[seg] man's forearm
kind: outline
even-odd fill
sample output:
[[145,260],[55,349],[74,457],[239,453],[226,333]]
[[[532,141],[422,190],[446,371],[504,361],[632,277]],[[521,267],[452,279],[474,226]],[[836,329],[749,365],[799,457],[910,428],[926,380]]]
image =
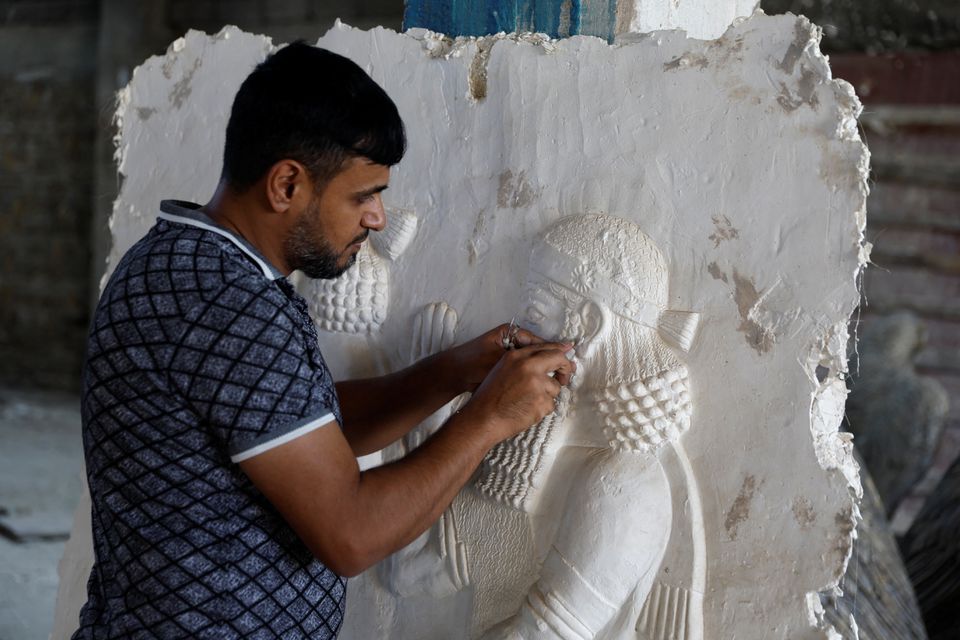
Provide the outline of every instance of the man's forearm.
[[338,382],[336,386],[344,421],[343,433],[357,457],[377,451],[397,440],[430,415],[465,390],[447,352],[443,352],[422,360],[399,372],[375,378]]
[[443,427],[414,452],[400,460],[361,473],[352,495],[344,496],[350,503],[348,522],[344,522],[344,531],[350,531],[349,538],[341,541],[342,547],[336,554],[338,571],[344,575],[355,575],[411,542],[437,520],[471,476],[488,450],[498,440],[483,418],[467,410],[450,418]]

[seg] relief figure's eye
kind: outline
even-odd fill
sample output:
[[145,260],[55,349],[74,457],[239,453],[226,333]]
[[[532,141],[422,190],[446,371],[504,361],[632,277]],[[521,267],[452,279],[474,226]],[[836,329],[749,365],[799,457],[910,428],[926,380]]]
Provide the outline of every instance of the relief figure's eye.
[[526,319],[530,322],[539,325],[546,317],[539,309],[532,305],[527,307],[526,312]]

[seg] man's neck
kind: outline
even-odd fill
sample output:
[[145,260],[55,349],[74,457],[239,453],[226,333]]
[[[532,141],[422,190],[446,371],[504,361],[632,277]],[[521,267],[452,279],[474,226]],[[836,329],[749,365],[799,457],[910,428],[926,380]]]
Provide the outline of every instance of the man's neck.
[[286,276],[292,271],[284,258],[283,245],[284,232],[281,217],[256,203],[255,188],[243,193],[238,193],[221,181],[211,199],[200,210],[211,218],[214,222],[241,237],[252,245],[277,269]]

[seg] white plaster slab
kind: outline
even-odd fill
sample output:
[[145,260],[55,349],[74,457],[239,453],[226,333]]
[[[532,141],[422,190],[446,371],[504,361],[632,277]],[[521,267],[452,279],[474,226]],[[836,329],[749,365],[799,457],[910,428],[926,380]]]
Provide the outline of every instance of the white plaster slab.
[[[387,313],[322,332],[323,350],[337,378],[391,370],[418,354],[479,333],[519,313],[531,248],[547,227],[564,216],[595,212],[631,220],[658,246],[669,271],[668,307],[700,313],[699,334],[682,358],[691,382],[692,419],[682,441],[683,455],[666,477],[691,477],[701,509],[688,513],[691,497],[673,505],[675,527],[702,530],[702,633],[689,638],[826,638],[830,633],[817,618],[817,591],[833,588],[844,571],[856,520],[859,480],[847,437],[838,432],[845,394],[846,323],[858,300],[857,281],[868,251],[863,241],[867,153],[857,134],[858,103],[849,84],[834,80],[818,48],[819,32],[803,18],[755,14],[712,42],[688,39],[678,31],[625,37],[617,47],[587,36],[563,40],[493,38],[452,42],[425,32],[402,35],[380,28],[365,32],[337,24],[318,44],[353,58],[394,98],[407,127],[410,151],[394,172],[386,199],[409,231],[367,250],[372,267],[352,277],[358,292],[366,277],[389,283]],[[120,99],[118,153],[124,181],[111,224],[115,240],[110,266],[152,223],[160,198],[207,200],[217,182],[226,116],[236,87],[271,47],[269,40],[230,28],[213,37],[193,32],[138,68]],[[497,506],[470,488],[455,503],[452,517],[418,544],[457,559],[454,580],[416,594],[374,570],[351,582],[344,638],[467,638],[516,613],[540,571],[534,522],[526,513]],[[619,628],[633,628],[643,615],[643,600],[623,608]],[[78,610],[84,595],[61,594],[62,611]],[[411,333],[426,326],[438,327],[430,345]],[[327,285],[299,284],[315,301]],[[639,495],[631,519],[654,506]],[[616,528],[617,516],[605,514],[599,526]],[[619,554],[619,549],[597,548],[597,554]]]

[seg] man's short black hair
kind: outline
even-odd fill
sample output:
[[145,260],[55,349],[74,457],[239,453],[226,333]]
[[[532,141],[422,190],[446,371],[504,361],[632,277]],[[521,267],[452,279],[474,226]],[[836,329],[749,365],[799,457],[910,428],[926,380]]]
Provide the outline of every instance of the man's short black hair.
[[252,186],[279,160],[290,159],[304,163],[316,184],[323,185],[339,172],[345,160],[360,155],[378,164],[391,166],[399,162],[404,153],[406,144],[403,124],[395,105],[382,88],[351,60],[321,48],[295,41],[267,58],[244,80],[235,98],[226,132],[223,178],[233,188],[241,192]]

